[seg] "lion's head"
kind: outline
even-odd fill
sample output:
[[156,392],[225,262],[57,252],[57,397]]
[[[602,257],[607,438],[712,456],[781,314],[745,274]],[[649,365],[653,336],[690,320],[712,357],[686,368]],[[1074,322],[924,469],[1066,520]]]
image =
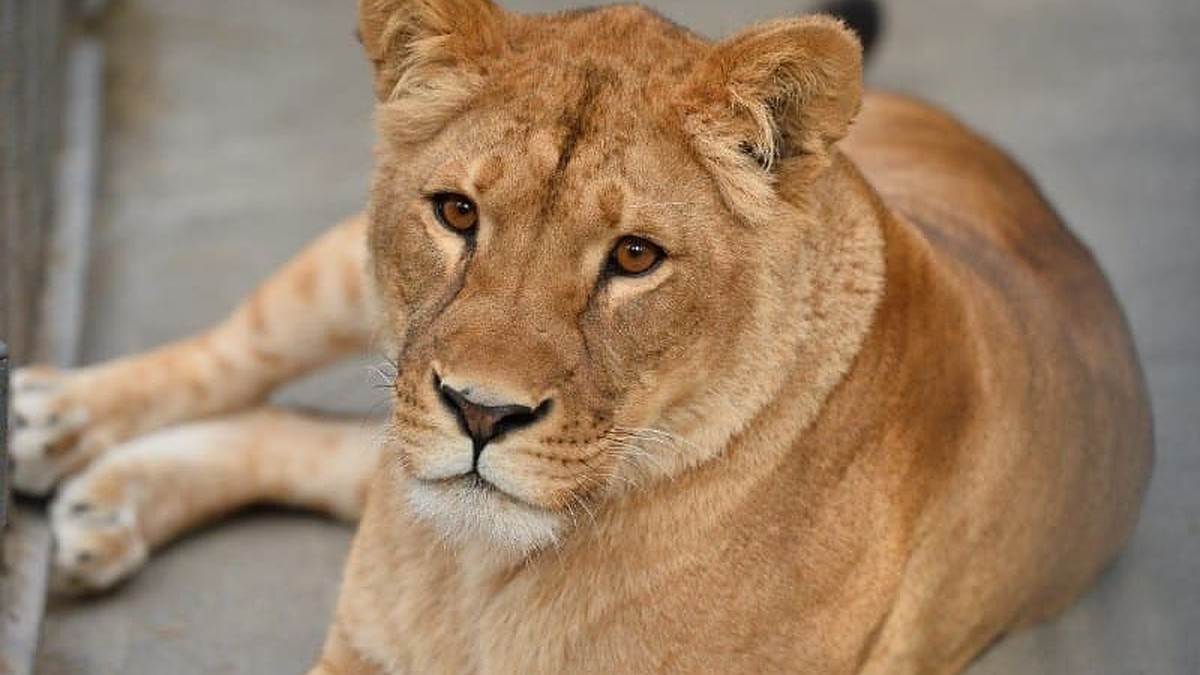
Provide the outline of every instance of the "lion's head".
[[522,553],[552,544],[598,503],[709,461],[776,396],[811,328],[813,233],[823,227],[809,200],[859,105],[861,57],[854,35],[833,19],[812,17],[768,23],[713,45],[639,7],[618,7],[533,17],[510,16],[486,0],[361,0],[361,39],[376,69],[380,142],[370,212],[375,275],[395,339],[397,374],[394,448],[413,510],[450,536],[483,537]]

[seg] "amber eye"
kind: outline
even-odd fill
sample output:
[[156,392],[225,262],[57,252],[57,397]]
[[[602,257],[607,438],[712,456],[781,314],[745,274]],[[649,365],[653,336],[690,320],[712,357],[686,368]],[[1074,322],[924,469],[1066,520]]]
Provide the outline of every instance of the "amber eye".
[[434,211],[437,218],[444,226],[459,234],[470,234],[479,223],[479,216],[477,208],[473,201],[463,195],[451,193],[442,193],[434,196],[432,200]]
[[632,276],[640,276],[652,271],[665,257],[665,253],[662,248],[652,242],[638,237],[628,236],[621,239],[611,253],[609,263],[610,272],[615,275]]

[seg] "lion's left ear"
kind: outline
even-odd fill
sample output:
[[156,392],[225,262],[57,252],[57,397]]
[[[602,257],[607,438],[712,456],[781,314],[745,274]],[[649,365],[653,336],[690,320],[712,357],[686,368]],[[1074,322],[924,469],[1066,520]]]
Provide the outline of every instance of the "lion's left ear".
[[704,141],[734,144],[764,168],[771,169],[777,160],[801,154],[826,154],[832,144],[844,137],[862,102],[862,48],[855,34],[841,22],[830,17],[812,16],[780,20],[752,27],[717,45],[686,86],[689,131]]
[[379,102],[389,102],[413,91],[421,92],[430,80],[456,74],[469,78],[485,70],[487,62],[501,49],[504,14],[491,0],[359,0],[358,36],[376,71],[376,92]]

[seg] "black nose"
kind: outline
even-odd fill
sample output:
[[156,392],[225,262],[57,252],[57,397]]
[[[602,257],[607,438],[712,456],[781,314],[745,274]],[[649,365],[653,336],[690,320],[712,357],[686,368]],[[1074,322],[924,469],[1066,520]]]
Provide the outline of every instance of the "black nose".
[[535,409],[524,405],[480,405],[469,398],[470,391],[458,391],[444,384],[439,381],[435,382],[440,397],[444,405],[456,415],[461,429],[472,439],[476,458],[487,444],[509,432],[530,426],[544,418],[549,411],[550,401],[545,401]]

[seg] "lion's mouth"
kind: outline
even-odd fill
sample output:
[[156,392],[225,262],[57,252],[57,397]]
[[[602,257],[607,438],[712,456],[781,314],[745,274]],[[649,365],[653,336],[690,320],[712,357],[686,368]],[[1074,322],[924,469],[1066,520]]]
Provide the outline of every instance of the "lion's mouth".
[[441,481],[439,481],[460,489],[478,490],[503,496],[509,496],[500,488],[474,470],[466,474]]
[[459,494],[466,493],[477,495],[486,498],[495,498],[508,501],[526,507],[540,510],[545,508],[530,502],[506,491],[473,469],[467,473],[446,478],[430,479],[416,478],[420,483]]

